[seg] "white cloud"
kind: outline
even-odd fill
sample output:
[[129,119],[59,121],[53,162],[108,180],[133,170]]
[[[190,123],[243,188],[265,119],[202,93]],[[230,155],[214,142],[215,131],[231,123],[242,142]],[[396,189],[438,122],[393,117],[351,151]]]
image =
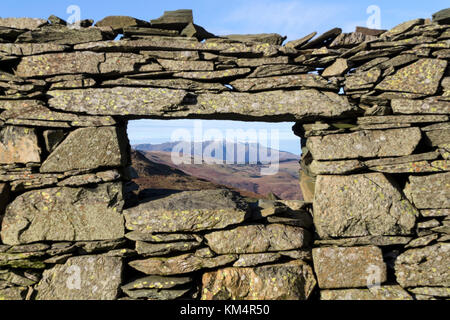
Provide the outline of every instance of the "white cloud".
[[326,4],[318,5],[310,2],[297,0],[277,1],[262,0],[258,1],[248,1],[232,10],[230,14],[226,16],[223,21],[225,25],[235,24],[235,33],[258,33],[265,32],[269,33],[274,32],[287,36],[290,40],[298,38],[314,31],[326,31],[327,28],[334,27],[336,22],[340,20],[348,8],[344,6],[336,4]]

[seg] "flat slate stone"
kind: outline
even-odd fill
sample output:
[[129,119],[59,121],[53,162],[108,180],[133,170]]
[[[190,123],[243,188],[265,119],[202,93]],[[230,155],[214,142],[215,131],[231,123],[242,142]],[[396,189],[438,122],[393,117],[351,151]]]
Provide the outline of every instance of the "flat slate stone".
[[418,209],[443,209],[450,208],[450,190],[449,186],[450,176],[450,171],[445,173],[440,173],[422,176],[409,176],[409,182],[404,191]]
[[431,160],[435,160],[439,157],[439,153],[435,151],[431,152],[419,154],[415,154],[407,156],[390,158],[385,158],[370,160],[368,160],[364,162],[367,167],[384,166],[388,166],[400,164],[406,164],[412,162]]
[[0,43],[0,52],[7,54],[7,55],[24,56],[34,55],[46,53],[52,53],[66,51],[69,47],[65,45],[50,43],[32,43],[28,44],[14,43]]
[[424,123],[443,122],[448,121],[448,116],[444,115],[399,115],[391,116],[386,115],[382,116],[370,116],[362,117],[358,118],[357,123],[361,125],[382,124],[387,124],[391,123],[395,124],[408,123]]
[[102,82],[102,86],[108,87],[111,86],[119,86],[142,87],[150,87],[161,88],[178,89],[190,91],[218,91],[220,92],[230,90],[221,83],[209,82],[204,82],[186,79],[140,79],[122,78],[111,80],[106,80]]
[[183,29],[190,23],[193,23],[193,15],[192,10],[186,9],[179,9],[181,10],[169,11],[164,11],[164,15],[158,18],[159,19],[154,19],[150,21],[153,28],[154,27],[164,29],[173,29],[181,31]]
[[450,288],[448,287],[417,287],[419,288],[414,288],[408,289],[408,291],[416,295],[421,295],[439,297],[447,298],[450,297]]
[[239,196],[235,193],[225,190],[205,190],[201,191],[187,191],[179,193],[163,198],[143,203],[135,207],[125,210],[124,214],[126,221],[126,229],[140,231],[145,233],[166,232],[194,232],[203,230],[220,229],[224,228],[230,225],[241,223],[247,219],[250,214],[248,204]]
[[47,20],[43,19],[33,18],[0,18],[0,26],[2,27],[6,27],[10,28],[19,29],[34,30],[42,26],[47,24]]
[[317,232],[322,239],[341,237],[381,236],[385,235],[389,236],[408,235],[412,233],[418,212],[386,176],[380,173],[363,174],[346,176],[317,176],[314,204],[314,222]]
[[96,128],[81,128],[71,132],[64,141],[60,143],[53,152],[49,155],[40,168],[40,173],[59,172],[64,172],[79,169],[95,169],[101,167],[116,167],[125,166],[127,162],[127,158],[128,142],[124,140],[125,133],[119,127],[100,127]]
[[94,188],[72,188],[60,187],[30,191],[19,196],[8,206],[2,223],[1,234],[3,243],[13,245],[26,244],[41,241],[85,241],[102,240],[123,238],[124,234],[123,218],[121,214],[123,204],[121,183],[109,183],[100,185]]
[[302,261],[294,261],[288,263],[263,266],[252,268],[227,268],[205,273],[202,279],[203,286],[201,298],[203,300],[304,300],[308,299],[316,285],[316,281],[311,267]]
[[364,163],[358,160],[329,161],[321,161],[313,160],[310,165],[310,169],[313,174],[318,175],[328,175],[339,174],[337,175],[346,174],[350,174],[365,168]]
[[266,264],[277,261],[281,258],[281,254],[277,253],[258,253],[256,254],[242,254],[240,255],[238,260],[233,264],[233,267],[252,267],[263,264]]
[[305,73],[309,71],[309,67],[305,66],[292,65],[286,64],[276,64],[272,65],[263,65],[256,68],[247,78],[258,78],[276,76]]
[[[449,143],[450,139],[450,129],[444,129],[440,130],[434,130],[426,131],[425,134],[426,138],[425,141],[429,146],[436,147],[444,147]],[[421,129],[424,130],[426,129]]]
[[256,67],[266,65],[276,65],[280,64],[283,65],[288,64],[290,60],[289,57],[285,56],[277,56],[279,57],[259,58],[241,58],[236,60],[236,64],[240,67]]
[[314,241],[314,246],[330,246],[351,247],[363,245],[374,245],[379,247],[382,246],[400,245],[404,245],[408,243],[412,240],[412,237],[398,236],[362,236],[364,237],[344,238],[340,239],[318,240]]
[[440,81],[443,76],[447,66],[447,62],[445,60],[433,59],[420,59],[420,60],[398,70],[395,74],[388,76],[376,86],[376,90],[395,91],[418,93],[432,95],[436,93],[438,89]]
[[141,278],[127,284],[121,287],[124,290],[129,290],[150,289],[171,289],[178,286],[187,284],[192,282],[194,280],[190,277],[168,277],[158,276],[150,276]]
[[38,163],[42,160],[40,158],[41,150],[38,144],[38,140],[36,132],[34,128],[30,128],[13,126],[6,126],[0,129],[0,164],[9,164],[20,163],[24,164],[33,162]]
[[442,25],[446,25],[450,24],[450,8],[446,8],[448,9],[444,9],[437,12],[432,15],[433,19],[433,22],[436,22]]
[[179,60],[161,59],[157,59],[158,63],[166,70],[171,71],[214,71],[214,63],[209,61],[199,61]]
[[118,298],[120,285],[122,280],[122,275],[123,263],[121,258],[98,256],[82,256],[69,258],[65,264],[61,265],[57,265],[50,269],[44,271],[42,279],[36,289],[37,293],[36,300],[114,300]]
[[366,301],[371,300],[413,300],[412,296],[405,290],[401,287],[397,285],[384,285],[382,286],[375,286],[370,288],[360,289],[350,289],[328,290],[321,290],[320,295],[320,300],[362,300]]
[[114,32],[123,32],[123,29],[127,27],[140,27],[145,26],[149,27],[151,23],[141,20],[128,16],[107,16],[101,20],[96,23],[97,28],[98,27],[110,27],[112,28]]
[[297,49],[301,48],[304,45],[317,35],[317,32],[313,32],[299,39],[294,40],[290,41],[285,44],[285,47]]
[[168,255],[173,253],[177,253],[190,251],[199,247],[200,247],[201,243],[194,241],[188,241],[184,242],[180,241],[171,243],[149,243],[141,241],[136,241],[136,252],[144,257],[154,257],[158,256],[159,257]]
[[15,73],[17,76],[24,77],[51,76],[63,74],[99,74],[99,64],[105,61],[105,57],[103,53],[85,52],[71,52],[69,53],[52,53],[41,55],[27,56],[22,58],[16,69]]
[[430,173],[450,171],[450,160],[440,160],[432,162],[424,161],[412,162],[400,164],[379,166],[370,167],[371,172],[372,171],[390,173]]
[[344,134],[335,134],[324,136],[314,136],[309,138],[307,142],[307,147],[311,152],[315,160],[337,160],[344,159],[367,158],[402,156],[410,155],[415,149],[419,143],[422,137],[420,128],[412,128],[385,130],[381,130],[359,131],[354,133]]
[[450,273],[448,265],[448,261],[450,260],[450,243],[439,243],[429,247],[408,250],[397,257],[395,264],[395,272],[397,281],[403,288],[412,287],[427,286],[446,287],[450,287]]
[[48,42],[66,45],[73,45],[96,41],[100,41],[105,39],[104,32],[99,28],[82,28],[78,29],[74,28],[68,28],[64,26],[47,26],[36,30],[28,31],[20,35],[17,40],[18,42],[27,43],[44,43]]
[[181,78],[198,80],[209,81],[229,80],[244,76],[251,72],[251,68],[236,68],[234,69],[229,69],[213,71],[193,71],[177,72],[172,76]]
[[275,33],[272,33],[268,34],[265,33],[261,34],[240,34],[226,35],[222,37],[236,41],[243,42],[257,42],[266,43],[279,46],[283,43],[286,38],[280,35]]
[[313,255],[314,269],[317,276],[319,287],[323,289],[352,288],[365,287],[383,283],[387,280],[386,265],[383,260],[382,252],[378,247],[372,246],[364,247],[331,247],[313,248]]
[[307,247],[311,239],[311,234],[303,228],[278,224],[261,225],[256,225],[240,226],[233,229],[213,232],[205,235],[209,247],[217,254],[244,253],[258,253],[282,251],[297,249]]
[[150,258],[142,260],[135,260],[130,262],[129,264],[132,268],[149,275],[163,275],[165,276],[191,273],[196,271],[215,268],[232,263],[238,259],[238,255],[223,255],[211,258],[204,258],[197,256],[193,253],[190,253],[182,255],[165,258]]
[[398,35],[406,32],[412,29],[413,27],[424,24],[424,19],[418,18],[420,19],[415,19],[408,21],[402,23],[398,25],[387,31],[381,35],[381,38],[391,38]]

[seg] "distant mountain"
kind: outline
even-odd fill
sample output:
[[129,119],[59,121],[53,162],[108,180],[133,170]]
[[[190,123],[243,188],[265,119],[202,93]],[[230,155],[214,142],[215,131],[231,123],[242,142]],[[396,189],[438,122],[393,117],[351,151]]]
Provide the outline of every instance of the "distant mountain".
[[[299,160],[300,156],[290,153],[291,152],[279,151],[265,147],[257,143],[228,143],[225,141],[217,141],[191,142],[189,151],[189,145],[184,142],[176,141],[178,142],[168,142],[160,144],[141,144],[133,145],[134,149],[148,152],[148,151],[171,152],[176,150],[177,145],[183,151],[192,156],[204,155],[210,158],[232,161],[235,164],[266,164],[271,162],[271,155],[276,156],[276,152],[278,152],[278,158],[280,162]],[[205,150],[207,154],[205,155]]]

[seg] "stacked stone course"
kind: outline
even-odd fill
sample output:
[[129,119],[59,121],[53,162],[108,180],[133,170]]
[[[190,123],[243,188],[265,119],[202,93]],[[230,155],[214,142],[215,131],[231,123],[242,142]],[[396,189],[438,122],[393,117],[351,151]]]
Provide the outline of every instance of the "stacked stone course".
[[[358,28],[354,33],[343,33],[338,27],[318,36],[312,34],[284,44],[285,38],[276,34],[215,36],[194,23],[191,10],[177,10],[149,22],[130,17],[112,16],[95,23],[86,19],[71,27],[61,19],[0,18],[0,299],[318,299],[447,299],[450,295],[449,260],[450,162],[450,77],[448,65],[450,54],[450,12],[448,8],[427,19],[410,20],[387,31]],[[183,118],[279,122],[292,121],[303,148],[300,183],[306,202],[275,200],[249,201],[228,190],[187,191],[139,203],[133,202],[130,148],[126,133],[127,121],[135,119],[178,119]]]

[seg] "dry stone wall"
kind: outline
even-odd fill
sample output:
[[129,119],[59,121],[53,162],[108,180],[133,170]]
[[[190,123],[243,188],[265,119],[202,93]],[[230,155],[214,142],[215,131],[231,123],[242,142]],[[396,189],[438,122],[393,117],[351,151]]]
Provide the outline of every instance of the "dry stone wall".
[[[75,27],[52,15],[48,20],[24,18],[0,18],[0,299],[414,299],[447,299],[450,295],[450,250],[449,235],[450,189],[449,157],[450,149],[450,75],[448,65],[450,54],[450,12],[448,8],[427,19],[411,20],[386,31],[358,27],[354,33],[343,33],[338,27],[318,36],[314,33],[284,44],[285,38],[276,34],[215,36],[194,23],[191,10],[171,11],[150,22],[122,16],[110,16],[93,25],[93,20],[82,20]],[[140,203],[133,202],[129,144],[126,133],[127,121],[142,118],[155,119],[195,118],[277,122],[295,121],[294,131],[300,138],[303,149],[300,184],[306,201],[261,200],[253,203],[228,190],[187,191]]]

